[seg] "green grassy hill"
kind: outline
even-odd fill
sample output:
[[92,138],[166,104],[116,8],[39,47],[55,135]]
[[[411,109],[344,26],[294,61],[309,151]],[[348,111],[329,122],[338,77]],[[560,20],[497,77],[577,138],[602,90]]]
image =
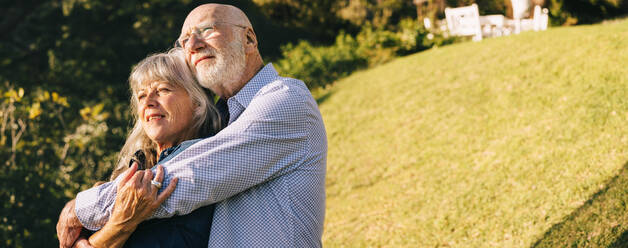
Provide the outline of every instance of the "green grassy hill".
[[628,20],[608,24],[562,28],[452,45],[401,58],[373,69],[355,73],[319,94],[320,108],[327,128],[329,144],[327,185],[327,211],[324,239],[325,246],[339,247],[564,247],[568,246],[607,247],[628,246],[628,141]]

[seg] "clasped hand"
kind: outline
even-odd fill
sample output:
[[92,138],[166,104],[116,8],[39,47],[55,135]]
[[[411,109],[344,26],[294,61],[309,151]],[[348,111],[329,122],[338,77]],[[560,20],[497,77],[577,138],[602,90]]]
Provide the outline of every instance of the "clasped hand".
[[[143,170],[137,171],[137,165],[135,162],[125,174],[121,175],[122,179],[117,183],[117,191],[115,203],[110,217],[105,226],[98,232],[90,237],[88,243],[85,237],[78,237],[82,228],[78,219],[74,212],[74,200],[70,201],[62,211],[57,226],[57,232],[60,242],[60,247],[70,247],[74,246],[83,247],[89,247],[89,243],[95,247],[116,247],[121,245],[114,241],[122,241],[122,244],[135,229],[139,223],[150,217],[155,210],[167,199],[174,190],[178,180],[174,177],[166,188],[158,195],[159,188],[151,183],[153,179],[153,172],[150,170]],[[164,177],[163,167],[159,164],[154,180],[158,182],[162,182]]]
[[[152,215],[152,214],[170,195],[176,187],[177,180],[175,177],[168,186],[162,193],[158,195],[159,188],[152,184],[153,174],[151,170],[143,170],[137,171],[137,164],[134,163],[127,174],[123,175],[124,178],[118,183],[116,199],[112,214],[108,222],[112,224],[125,226],[125,229],[130,229],[134,230],[137,225]],[[159,164],[154,180],[160,182],[164,179],[163,167]]]

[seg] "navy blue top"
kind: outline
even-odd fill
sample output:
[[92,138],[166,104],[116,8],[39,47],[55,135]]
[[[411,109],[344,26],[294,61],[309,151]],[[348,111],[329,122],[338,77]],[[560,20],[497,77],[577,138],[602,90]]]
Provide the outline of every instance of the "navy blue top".
[[[157,248],[176,247],[207,247],[211,226],[214,209],[214,205],[209,205],[198,209],[186,215],[173,217],[164,219],[154,219],[142,222],[130,237],[125,243],[124,247],[127,248],[159,247]],[[162,163],[167,161],[183,150],[202,139],[187,140],[176,146],[168,148],[161,153],[158,163]]]

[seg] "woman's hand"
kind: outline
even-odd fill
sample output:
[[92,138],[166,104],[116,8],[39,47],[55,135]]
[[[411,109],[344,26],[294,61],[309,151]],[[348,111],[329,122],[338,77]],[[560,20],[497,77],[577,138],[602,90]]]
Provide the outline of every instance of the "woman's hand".
[[[151,170],[143,170],[137,171],[137,165],[135,162],[130,169],[128,174],[118,183],[116,199],[112,214],[109,221],[121,225],[137,225],[152,215],[152,214],[170,195],[174,191],[176,184],[176,177],[162,193],[158,195],[159,188],[152,184],[153,174]],[[154,180],[160,183],[163,181],[163,167],[158,165],[156,174]]]
[[85,237],[79,237],[74,244],[73,248],[94,248]]
[[[89,238],[89,243],[94,247],[121,247],[135,229],[137,225],[152,215],[152,214],[170,195],[174,190],[178,181],[177,178],[173,178],[167,188],[162,193],[158,194],[159,188],[151,183],[153,179],[153,174],[151,170],[143,170],[137,171],[137,163],[134,163],[128,171],[122,177],[124,178],[117,184],[117,194],[112,214],[104,227]],[[158,165],[156,174],[154,180],[161,183],[164,177],[163,167]]]

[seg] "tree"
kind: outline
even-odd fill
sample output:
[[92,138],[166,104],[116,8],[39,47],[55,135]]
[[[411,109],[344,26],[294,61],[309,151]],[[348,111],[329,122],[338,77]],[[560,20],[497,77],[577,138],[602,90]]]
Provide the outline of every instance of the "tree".
[[580,24],[588,24],[598,22],[602,20],[624,15],[628,13],[628,1],[622,0],[553,0],[549,0],[549,7],[551,15],[555,24],[563,24],[567,25]]
[[290,38],[284,36],[284,39],[295,41],[302,39],[312,41],[316,43],[333,43],[336,36],[342,29],[351,32],[356,32],[359,30],[348,21],[340,18],[337,14],[342,5],[343,1],[325,0],[306,0],[302,1],[292,0],[253,0],[258,5],[262,13],[274,22],[278,24],[284,29],[291,31]]
[[54,226],[63,204],[81,189],[85,189],[97,180],[107,179],[129,126],[127,77],[132,66],[149,53],[165,50],[178,35],[183,18],[192,7],[190,2],[165,1],[102,1],[98,0],[68,1],[31,1],[6,2],[0,12],[2,18],[0,24],[0,155],[3,159],[0,171],[0,198],[3,199],[0,222],[0,247],[47,247],[56,242]]

